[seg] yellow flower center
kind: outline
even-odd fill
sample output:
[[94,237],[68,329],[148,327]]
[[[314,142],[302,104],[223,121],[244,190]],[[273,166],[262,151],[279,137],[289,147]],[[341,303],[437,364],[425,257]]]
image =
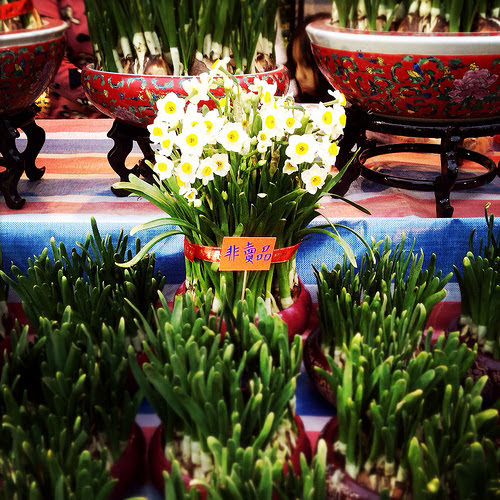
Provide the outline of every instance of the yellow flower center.
[[160,127],[156,126],[153,129],[153,135],[156,136],[161,136],[162,134],[162,129]]
[[266,92],[265,91],[263,100],[265,103],[269,103],[271,100],[271,96],[270,92]]
[[333,142],[329,145],[328,151],[331,155],[336,156],[337,154],[337,143]]
[[219,170],[223,168],[223,164],[222,160],[216,160],[215,162],[217,166],[218,171]]
[[345,126],[346,122],[346,117],[345,113],[343,114],[339,117],[339,121],[342,126]]
[[167,170],[167,166],[165,162],[160,162],[156,164],[159,171],[163,171],[162,172]]
[[186,143],[190,146],[196,146],[198,142],[198,138],[196,134],[189,134],[186,138]]
[[267,116],[265,120],[265,124],[267,128],[271,129],[275,127],[275,120],[274,116],[270,115],[268,116]]
[[185,173],[191,173],[192,171],[192,164],[191,164],[188,162],[184,162],[181,167],[181,170]]
[[202,175],[204,176],[208,176],[212,173],[212,169],[211,167],[207,165],[202,170]]
[[185,185],[185,184],[178,175],[176,178],[176,179],[178,186],[181,187]]
[[295,119],[292,117],[288,117],[286,121],[287,126],[290,127],[294,126],[295,122]]
[[239,135],[237,131],[235,130],[231,130],[227,135],[228,142],[235,143],[238,141],[239,137]]
[[167,103],[166,101],[164,108],[166,113],[171,114],[175,113],[176,111],[176,104],[172,101],[168,101]]
[[300,155],[303,155],[307,153],[309,149],[309,147],[307,143],[303,142],[296,144],[296,153]]
[[168,149],[170,147],[171,141],[170,139],[165,139],[161,144],[164,149]]
[[321,184],[321,176],[317,175],[313,175],[311,178],[311,184],[315,186],[317,186]]
[[205,120],[205,123],[204,121],[207,131],[209,132],[211,131],[213,127],[213,123],[209,120]]
[[225,107],[226,105],[226,97],[225,99],[224,97],[220,99],[219,103],[221,107]]
[[325,111],[327,112],[323,113],[322,118],[323,122],[327,125],[329,125],[332,123],[333,119],[331,111]]

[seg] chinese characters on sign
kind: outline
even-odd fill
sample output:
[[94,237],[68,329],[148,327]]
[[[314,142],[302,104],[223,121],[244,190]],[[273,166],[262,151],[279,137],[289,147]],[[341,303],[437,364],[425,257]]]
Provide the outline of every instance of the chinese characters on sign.
[[269,270],[271,264],[276,238],[274,237],[224,237],[222,247],[220,262],[220,271]]

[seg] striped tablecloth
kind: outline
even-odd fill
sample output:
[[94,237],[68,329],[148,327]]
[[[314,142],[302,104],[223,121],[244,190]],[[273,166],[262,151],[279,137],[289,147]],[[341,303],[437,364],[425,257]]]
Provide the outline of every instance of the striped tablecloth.
[[[12,262],[22,269],[26,268],[28,258],[41,252],[49,244],[51,236],[71,249],[77,241],[83,241],[90,228],[90,217],[95,216],[101,234],[116,235],[122,227],[127,233],[135,224],[160,216],[162,212],[147,201],[135,197],[117,198],[111,193],[110,186],[119,179],[107,162],[106,155],[114,143],[106,135],[112,124],[112,120],[39,120],[48,135],[37,162],[38,167],[46,166],[46,172],[41,180],[33,182],[23,177],[19,183],[19,193],[28,201],[20,212],[9,210],[0,196],[0,242],[3,252],[5,269]],[[396,243],[405,232],[409,239],[416,238],[416,249],[422,248],[427,260],[433,251],[437,256],[437,266],[446,273],[451,272],[453,263],[459,265],[467,250],[470,231],[476,227],[480,236],[484,236],[484,204],[491,202],[490,212],[500,217],[500,182],[498,178],[486,186],[471,190],[451,193],[455,210],[453,219],[435,219],[434,193],[407,191],[382,186],[361,178],[353,183],[346,196],[369,209],[372,215],[364,215],[343,202],[328,197],[322,200],[322,213],[332,221],[350,226],[366,238],[383,239],[387,233]],[[342,259],[341,250],[329,237],[315,235],[302,244],[297,254],[297,267],[299,275],[315,299],[315,282],[311,264],[319,267],[323,262],[332,267]],[[320,397],[304,372],[299,378],[297,390],[297,409],[314,444],[319,431],[334,411]],[[184,279],[183,241],[181,236],[174,236],[155,247],[158,265],[167,277],[166,294],[171,294]],[[459,296],[456,280],[452,279],[448,287],[448,299],[436,308],[430,322],[439,329],[445,327],[451,316],[457,313]],[[137,419],[149,433],[157,423],[157,417],[144,405]],[[363,251],[361,243],[349,233],[340,231],[359,256]],[[408,154],[402,160],[403,168],[413,168],[416,158]],[[129,158],[131,166],[141,158],[137,148]],[[9,304],[19,311],[18,299],[11,293]],[[138,235],[145,242],[156,233],[148,231]],[[491,150],[490,155],[498,164],[500,152]],[[20,149],[24,147],[25,139],[22,135],[18,142]],[[421,170],[419,175],[427,175],[429,168]],[[430,166],[436,159],[429,159]]]

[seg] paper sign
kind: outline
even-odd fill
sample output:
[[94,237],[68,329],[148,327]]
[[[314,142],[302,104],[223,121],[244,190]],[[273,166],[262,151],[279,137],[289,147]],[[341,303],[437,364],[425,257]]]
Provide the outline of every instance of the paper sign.
[[224,237],[223,239],[220,260],[220,271],[269,270],[271,264],[276,238],[274,237]]

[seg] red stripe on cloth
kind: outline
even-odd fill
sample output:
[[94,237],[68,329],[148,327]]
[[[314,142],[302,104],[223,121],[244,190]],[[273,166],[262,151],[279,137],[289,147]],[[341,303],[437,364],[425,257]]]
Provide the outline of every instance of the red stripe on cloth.
[[[89,175],[104,174],[112,176],[116,176],[116,182],[119,178],[110,165],[106,155],[98,156],[80,156],[67,154],[49,157],[45,157],[42,153],[37,160],[37,166],[45,166],[47,173],[66,175]],[[140,160],[142,156],[138,154],[129,154],[127,161],[132,166]]]
[[36,120],[36,123],[44,129],[46,133],[65,132],[69,133],[76,132],[108,132],[111,128],[113,124],[113,119],[104,119],[44,119]]

